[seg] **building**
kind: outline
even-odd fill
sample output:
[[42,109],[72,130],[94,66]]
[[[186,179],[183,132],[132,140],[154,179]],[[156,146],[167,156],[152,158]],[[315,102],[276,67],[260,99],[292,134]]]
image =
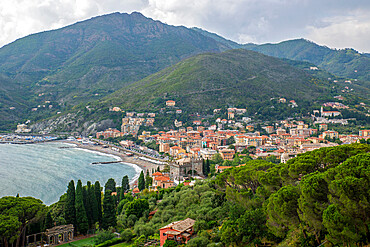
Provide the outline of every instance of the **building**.
[[175,106],[176,102],[172,100],[168,100],[167,102],[166,100],[166,106]]
[[232,166],[224,166],[216,165],[215,167],[216,173],[221,173],[227,169],[232,168]]
[[159,144],[159,152],[165,153],[169,153],[170,152],[170,148],[169,143],[161,142]]
[[204,159],[212,159],[213,157],[213,156],[218,152],[214,150],[209,148],[202,148],[204,149],[200,149],[200,156]]
[[324,138],[325,139],[327,137],[331,139],[337,138],[335,139],[339,138],[339,135],[337,131],[328,130],[328,131],[323,132],[321,136],[320,134],[320,138]]
[[321,132],[321,130],[325,131],[328,130],[328,125],[324,123],[323,123],[319,125],[319,129]]
[[26,124],[18,124],[17,126],[17,130],[14,131],[17,133],[27,133],[31,132],[31,129],[28,129]]
[[341,115],[341,112],[337,111],[325,111],[324,112],[323,107],[321,107],[321,117],[335,117]]
[[370,136],[370,130],[360,130],[359,133],[360,138],[361,137],[365,137]]
[[170,176],[176,180],[180,180],[180,181],[185,177],[189,176],[190,175],[203,175],[203,164],[202,159],[188,158],[184,158],[176,160],[174,162],[170,163]]
[[261,127],[269,134],[270,134],[274,132],[274,127],[272,126],[267,126],[265,127]]
[[117,137],[123,136],[123,133],[116,129],[108,128],[110,129],[104,130],[106,131],[97,132],[96,134],[96,138],[101,138],[99,137],[103,136],[105,140],[106,139],[110,137],[114,138]]
[[221,156],[224,160],[233,160],[233,158],[235,154],[235,150],[233,149],[223,149],[219,151]]
[[177,242],[177,244],[186,244],[190,239],[194,232],[193,229],[194,223],[195,225],[195,220],[191,219],[192,218],[187,218],[187,219],[180,221],[173,222],[161,228],[160,229],[160,246],[164,245],[166,240],[168,239]]
[[153,184],[152,186],[154,190],[157,190],[157,187],[164,188],[164,189],[168,188],[173,187],[173,181],[171,181],[170,177],[166,175],[164,175],[160,172],[156,172],[152,174],[153,180]]
[[177,118],[174,122],[175,127],[177,127],[177,128],[182,126],[182,121],[177,121]]

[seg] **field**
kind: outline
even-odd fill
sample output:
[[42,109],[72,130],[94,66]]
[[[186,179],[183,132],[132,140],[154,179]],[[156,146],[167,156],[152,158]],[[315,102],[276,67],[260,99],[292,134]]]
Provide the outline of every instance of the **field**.
[[78,247],[89,246],[93,246],[94,244],[94,237],[91,237],[83,239],[76,241],[72,242],[61,245],[58,246],[62,247]]

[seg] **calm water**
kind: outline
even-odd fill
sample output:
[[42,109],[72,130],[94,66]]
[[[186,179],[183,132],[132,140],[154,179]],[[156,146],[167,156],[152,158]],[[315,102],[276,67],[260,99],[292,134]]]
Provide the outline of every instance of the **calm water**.
[[18,193],[22,196],[30,196],[41,199],[47,206],[59,200],[59,197],[66,192],[69,181],[73,179],[76,185],[79,178],[84,186],[88,180],[94,183],[98,180],[102,187],[109,178],[114,178],[117,184],[120,185],[123,176],[128,175],[131,180],[135,178],[141,170],[136,166],[119,163],[111,164],[91,165],[91,162],[119,160],[119,157],[77,148],[58,148],[61,147],[71,147],[71,145],[62,143],[45,143],[41,144],[16,145],[12,144],[0,144],[0,197],[8,195],[14,196]]

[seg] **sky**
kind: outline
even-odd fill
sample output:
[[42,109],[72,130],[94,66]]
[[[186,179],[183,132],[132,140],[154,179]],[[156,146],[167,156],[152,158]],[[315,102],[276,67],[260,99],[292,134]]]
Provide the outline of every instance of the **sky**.
[[1,0],[0,11],[0,47],[20,38],[30,34],[58,28],[99,15],[115,12],[128,13],[135,11],[143,13],[147,17],[172,25],[182,25],[188,27],[199,27],[208,31],[216,33],[228,39],[241,43],[275,43],[286,40],[298,38],[304,38],[329,47],[338,49],[347,48],[353,48],[361,52],[370,52],[370,0],[34,0],[30,1],[24,0]]

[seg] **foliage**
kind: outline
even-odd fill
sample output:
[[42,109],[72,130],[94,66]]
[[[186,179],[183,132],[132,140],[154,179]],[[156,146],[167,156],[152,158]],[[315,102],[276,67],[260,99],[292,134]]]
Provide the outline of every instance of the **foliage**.
[[113,178],[109,178],[105,185],[105,191],[110,190],[112,192],[116,192],[116,183],[114,179]]
[[31,224],[39,222],[43,220],[45,216],[46,212],[46,208],[42,201],[31,197],[2,197],[0,200],[0,234],[2,243],[7,247],[8,243],[13,244],[16,240],[16,247],[23,243],[25,246],[25,241],[24,237],[27,229]]
[[163,247],[176,247],[177,245],[176,241],[172,240],[169,240],[167,239],[164,244]]
[[101,225],[102,221],[102,205],[101,196],[102,198],[101,187],[99,181],[96,181],[94,185],[94,190],[95,196],[97,203],[97,220]]
[[111,229],[107,230],[99,230],[94,238],[94,244],[97,245],[98,245],[104,242],[112,239],[115,238],[115,234],[111,231],[113,230]]
[[141,191],[145,189],[145,182],[144,173],[145,172],[141,171],[138,181],[138,189]]
[[77,232],[84,234],[86,234],[88,230],[88,221],[85,208],[84,206],[83,197],[83,191],[82,184],[81,180],[78,180],[76,190],[75,204],[76,210],[76,228]]
[[149,205],[147,200],[143,199],[135,199],[132,201],[127,203],[127,205],[125,205],[125,213],[127,216],[134,215],[137,217],[135,218],[139,218],[145,214],[143,213],[149,209]]
[[128,176],[126,174],[122,179],[121,187],[120,200],[122,200],[124,198],[124,194],[130,189],[129,180]]
[[75,200],[76,202],[75,195],[75,187],[74,182],[75,181],[71,180],[68,185],[66,202],[65,206],[64,217],[66,221],[67,224],[76,224],[76,213]]
[[104,194],[103,205],[102,229],[107,229],[110,227],[115,227],[116,225],[116,205],[113,196],[111,195],[112,191],[108,190],[106,190]]

